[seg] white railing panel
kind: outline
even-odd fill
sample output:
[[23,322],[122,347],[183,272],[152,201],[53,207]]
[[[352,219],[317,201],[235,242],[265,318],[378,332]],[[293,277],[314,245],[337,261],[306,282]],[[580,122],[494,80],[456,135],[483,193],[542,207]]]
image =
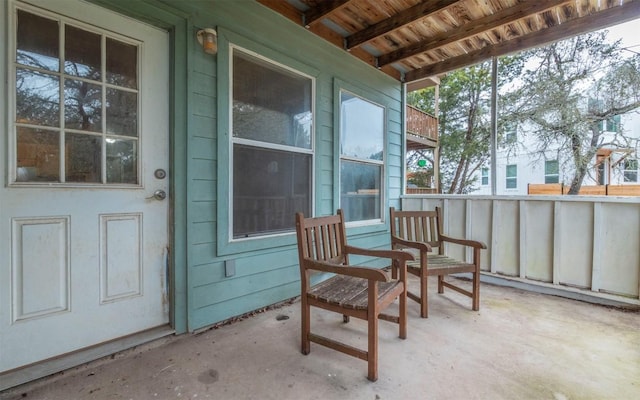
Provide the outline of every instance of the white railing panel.
[[605,292],[638,297],[638,286],[640,258],[639,246],[640,242],[640,206],[636,204],[603,203],[601,207],[602,213],[600,232],[600,236],[595,238],[595,245],[601,247],[601,253],[600,290]]
[[581,288],[590,288],[593,263],[593,203],[563,202],[556,202],[558,213],[555,229],[558,244],[555,250],[556,254],[556,266],[558,277],[558,283]]
[[[406,210],[429,210],[438,206],[443,207],[445,231],[453,236],[464,237],[485,242],[488,246],[482,257],[482,270],[498,274],[556,287],[589,289],[593,292],[618,295],[637,300],[640,296],[640,204],[633,198],[554,196],[538,196],[534,197],[429,195],[423,196],[410,195],[402,198],[402,207]],[[452,246],[454,256],[470,259],[471,253],[460,253]]]

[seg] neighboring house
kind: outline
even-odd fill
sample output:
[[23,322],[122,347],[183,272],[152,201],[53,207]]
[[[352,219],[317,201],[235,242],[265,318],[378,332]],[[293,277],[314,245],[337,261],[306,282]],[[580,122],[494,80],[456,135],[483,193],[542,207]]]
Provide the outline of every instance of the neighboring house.
[[[561,183],[569,187],[573,174],[572,164],[566,153],[552,146],[542,155],[531,150],[536,148],[535,137],[528,135],[526,126],[519,126],[506,132],[504,143],[497,148],[497,176],[496,195],[526,195],[528,191],[528,184],[544,184]],[[638,147],[619,149],[605,147],[598,150],[590,165],[589,171],[583,182],[583,186],[635,184],[639,183],[638,166]],[[617,129],[624,129],[626,135],[640,140],[640,113],[631,112],[601,124],[606,136],[611,136]],[[474,176],[477,189],[471,194],[491,194],[491,177],[490,164],[485,164]]]

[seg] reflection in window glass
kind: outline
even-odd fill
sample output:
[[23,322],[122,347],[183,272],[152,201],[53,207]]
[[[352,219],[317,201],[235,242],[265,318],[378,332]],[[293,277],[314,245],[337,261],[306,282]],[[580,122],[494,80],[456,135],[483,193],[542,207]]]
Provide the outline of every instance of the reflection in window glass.
[[130,136],[137,136],[137,93],[108,88],[107,90],[106,103],[106,119],[107,133],[112,134],[116,134]]
[[60,156],[59,149],[59,133],[55,131],[19,127],[17,130],[17,162],[16,181],[21,182],[55,182],[60,180],[59,169]]
[[101,148],[102,138],[99,136],[93,136],[81,134],[67,133],[65,136],[65,147],[66,169],[65,173],[67,182],[101,183]]
[[16,122],[28,124],[48,126],[55,127],[59,127],[60,111],[59,77],[19,68],[16,71]]
[[340,142],[342,155],[361,159],[382,160],[383,156],[384,130],[384,109],[377,105],[362,99],[346,92],[341,92],[341,133]]
[[[15,161],[17,182],[138,183],[138,117],[138,46],[122,42],[111,37],[116,35],[106,32],[90,32],[75,25],[75,21],[61,17],[43,17],[18,8],[15,36],[15,109],[14,130],[17,155]],[[32,129],[33,124],[47,128],[42,130]],[[104,148],[110,157],[105,157]],[[64,50],[59,48],[64,42]]]
[[137,88],[137,46],[128,44],[107,37],[106,46],[106,77],[108,83],[129,88]]
[[102,96],[101,92],[102,88],[100,85],[92,84],[85,81],[66,79],[64,95],[65,99],[65,126],[69,128],[81,130],[98,132],[102,130]]
[[292,152],[264,149],[258,147],[235,145],[233,157],[234,161],[233,172],[236,184],[234,190],[233,237],[238,238],[267,233],[272,233],[292,230],[295,212],[301,211],[308,214],[311,209],[311,155]]
[[60,64],[59,55],[59,22],[20,10],[18,10],[17,37],[17,52],[16,57],[18,64],[29,66],[40,69],[51,71],[59,71]]
[[384,146],[384,108],[380,106],[341,90],[340,97],[340,133],[341,155],[340,178],[340,207],[343,209],[346,221],[381,220],[383,166]]
[[312,79],[234,48],[233,55],[232,129],[233,133],[233,180],[232,184],[233,202],[233,239],[291,231],[295,228],[294,214],[301,211],[306,215],[311,215],[312,195],[312,91],[313,83]]
[[96,80],[100,80],[101,74],[101,36],[69,25],[65,25],[65,65],[64,70],[66,74]]
[[137,140],[129,140],[106,138],[106,161],[107,183],[135,184],[138,180],[138,174],[137,167],[138,163],[137,158],[138,151],[137,146]]
[[311,149],[311,87],[312,83],[310,79],[274,65],[266,61],[235,50],[233,61],[233,71],[234,77],[242,77],[233,81],[233,136],[235,137],[282,145]]
[[381,202],[380,195],[381,191],[382,169],[381,165],[370,164],[343,160],[341,163],[340,178],[341,194],[340,204],[345,214],[345,219],[349,221],[370,220],[381,218]]

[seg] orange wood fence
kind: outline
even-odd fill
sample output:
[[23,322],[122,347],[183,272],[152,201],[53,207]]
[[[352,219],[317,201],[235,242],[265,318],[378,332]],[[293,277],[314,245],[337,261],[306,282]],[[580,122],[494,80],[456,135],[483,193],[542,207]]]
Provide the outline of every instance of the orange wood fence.
[[[607,196],[640,196],[640,185],[604,185],[582,186],[578,194],[592,196],[596,195]],[[559,184],[528,184],[528,195],[566,195],[569,190],[569,186],[558,183]]]

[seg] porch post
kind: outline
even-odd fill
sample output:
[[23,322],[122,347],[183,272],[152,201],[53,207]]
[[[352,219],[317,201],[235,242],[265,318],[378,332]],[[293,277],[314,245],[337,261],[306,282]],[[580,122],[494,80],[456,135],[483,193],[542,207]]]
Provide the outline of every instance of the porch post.
[[491,148],[491,160],[490,164],[491,178],[491,195],[494,196],[497,194],[497,127],[498,118],[497,97],[497,69],[498,59],[494,56],[492,59],[491,106],[491,130],[490,134]]

